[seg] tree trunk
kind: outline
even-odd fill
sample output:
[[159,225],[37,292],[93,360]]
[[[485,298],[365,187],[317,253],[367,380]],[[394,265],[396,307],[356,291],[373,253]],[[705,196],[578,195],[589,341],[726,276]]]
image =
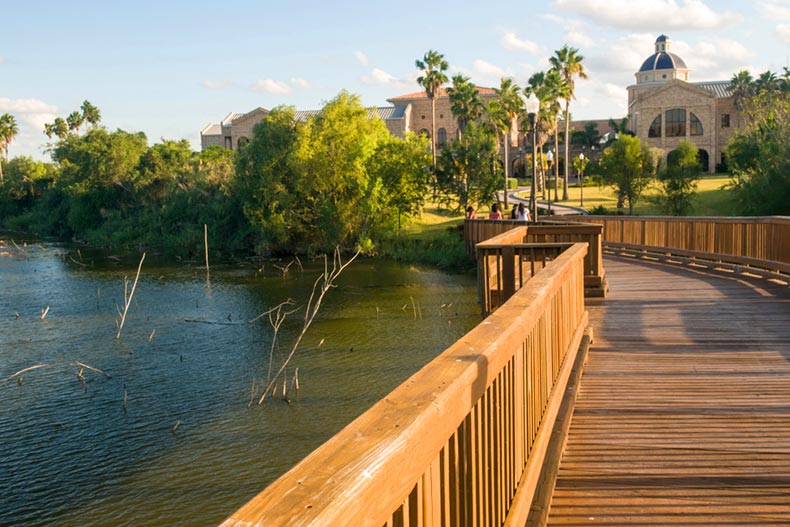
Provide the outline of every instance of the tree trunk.
[[570,163],[569,162],[569,99],[566,99],[565,112],[564,121],[565,119],[564,149],[565,153],[564,158],[564,178],[563,201],[567,201],[569,198],[568,193],[569,167]]
[[509,141],[510,133],[509,135],[509,129],[505,131],[505,135],[503,139],[504,151],[504,165],[505,183],[504,204],[506,208],[508,205],[509,176],[510,172],[509,159]]
[[555,145],[554,152],[555,152],[554,159],[554,202],[558,201],[558,190],[559,168],[559,157],[558,140],[559,132],[558,127],[555,122],[555,126],[554,141]]

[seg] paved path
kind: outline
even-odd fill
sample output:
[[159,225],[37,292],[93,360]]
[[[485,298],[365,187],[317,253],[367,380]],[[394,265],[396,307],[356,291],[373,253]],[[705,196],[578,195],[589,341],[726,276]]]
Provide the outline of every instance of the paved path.
[[548,519],[548,526],[629,526],[688,525],[701,526],[790,525],[790,288],[767,281],[708,274],[689,269],[617,258],[604,259],[611,288],[607,299],[588,301],[595,338],[588,357]]

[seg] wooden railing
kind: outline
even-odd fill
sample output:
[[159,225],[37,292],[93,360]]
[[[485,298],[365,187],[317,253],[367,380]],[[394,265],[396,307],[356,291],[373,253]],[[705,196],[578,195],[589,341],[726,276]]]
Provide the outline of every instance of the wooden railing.
[[638,217],[616,216],[586,216],[578,219],[586,224],[593,223],[603,226],[603,243],[611,247],[654,251],[680,256],[717,262],[723,262],[790,275],[790,217]]
[[481,243],[497,245],[510,244],[563,244],[581,242],[588,243],[588,252],[585,258],[585,296],[605,296],[608,289],[602,257],[602,227],[596,224],[570,223],[555,221],[546,221],[535,224],[512,220],[466,220],[464,224],[464,236],[467,249],[471,255],[476,255],[479,271],[481,260],[480,250]]
[[524,525],[537,486],[542,462],[563,392],[587,324],[583,292],[586,245],[578,242],[549,262],[483,322],[223,522],[223,527],[276,526],[416,526],[435,527],[457,525],[476,527]]

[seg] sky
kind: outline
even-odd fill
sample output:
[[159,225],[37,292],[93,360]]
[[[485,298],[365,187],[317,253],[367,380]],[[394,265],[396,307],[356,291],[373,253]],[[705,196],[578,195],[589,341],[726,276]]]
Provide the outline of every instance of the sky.
[[163,139],[186,139],[199,151],[201,128],[232,113],[287,104],[302,110],[318,109],[344,89],[359,96],[365,106],[386,106],[388,97],[419,91],[415,61],[431,49],[441,52],[450,64],[449,76],[460,72],[480,86],[498,87],[501,77],[511,77],[522,87],[532,73],[547,69],[553,52],[566,44],[579,49],[589,79],[578,81],[571,111],[573,119],[621,118],[626,115],[627,91],[643,61],[654,52],[654,40],[663,33],[671,39],[670,51],[682,57],[691,71],[691,81],[727,80],[743,68],[755,74],[768,70],[781,73],[790,63],[790,0],[547,0],[478,2],[419,0],[380,2],[371,1],[167,0],[126,2],[73,0],[0,1],[0,112],[15,115],[20,132],[10,147],[10,156],[25,155],[49,161],[43,125],[78,109],[85,99],[99,107],[105,127],[145,133],[150,145]]

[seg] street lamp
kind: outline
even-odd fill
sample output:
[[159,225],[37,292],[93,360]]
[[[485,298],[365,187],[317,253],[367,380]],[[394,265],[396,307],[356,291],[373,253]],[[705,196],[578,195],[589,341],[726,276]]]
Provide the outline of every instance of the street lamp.
[[[552,164],[553,166],[554,155],[551,149],[547,152],[546,157],[548,164],[549,174],[551,174]],[[552,202],[551,195],[551,190],[549,186],[548,195],[549,193],[548,200],[548,215],[551,216],[551,206]],[[555,188],[555,202],[557,197],[557,182],[555,176],[554,180]]]
[[580,207],[584,207],[583,199],[584,179],[584,172],[586,168],[587,164],[589,160],[585,158],[583,151],[578,157],[578,164],[577,168],[579,173],[580,191]]
[[531,184],[530,207],[533,223],[537,223],[536,179],[537,175],[536,152],[536,141],[537,137],[536,128],[536,120],[539,109],[540,102],[533,92],[526,100],[526,109],[531,130],[532,140],[532,177]]

